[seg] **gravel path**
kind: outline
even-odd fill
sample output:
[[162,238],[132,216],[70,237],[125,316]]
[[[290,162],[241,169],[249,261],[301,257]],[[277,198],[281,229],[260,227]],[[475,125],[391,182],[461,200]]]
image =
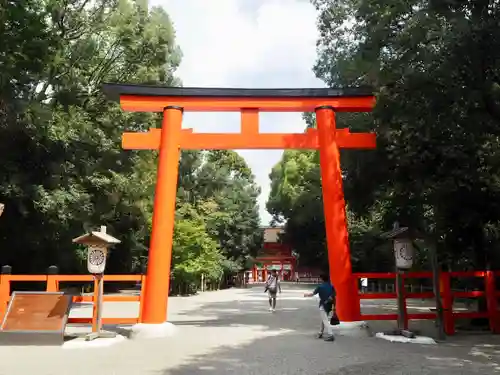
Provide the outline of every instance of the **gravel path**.
[[[266,297],[261,287],[202,293],[197,296],[185,298],[170,298],[169,320],[178,326],[178,334],[170,338],[141,341],[128,341],[104,348],[66,350],[61,348],[39,347],[0,347],[0,375],[23,375],[27,374],[46,375],[198,375],[251,374],[266,375],[297,374],[320,375],[355,374],[372,375],[419,374],[480,374],[484,375],[500,373],[500,340],[492,336],[459,338],[442,345],[393,344],[376,338],[361,339],[340,337],[333,343],[326,343],[313,337],[318,325],[316,300],[301,298],[305,290],[297,286],[286,289],[280,297],[278,311],[274,314],[267,312]],[[137,304],[112,304],[106,305],[105,315],[121,312],[123,316],[132,316],[137,310]],[[87,316],[90,312],[89,306],[80,306],[71,315]],[[368,301],[372,309],[374,301]]]

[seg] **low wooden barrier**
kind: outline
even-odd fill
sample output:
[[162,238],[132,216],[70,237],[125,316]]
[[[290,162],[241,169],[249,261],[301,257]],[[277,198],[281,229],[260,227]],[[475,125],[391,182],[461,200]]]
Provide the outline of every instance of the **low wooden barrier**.
[[[477,318],[485,318],[489,319],[490,330],[494,333],[500,333],[500,315],[498,309],[498,297],[500,297],[500,291],[496,291],[496,277],[500,276],[500,271],[464,271],[460,272],[444,272],[440,273],[440,294],[444,316],[444,329],[447,335],[451,335],[455,334],[455,326],[456,320],[466,318],[470,319]],[[405,301],[403,314],[404,316],[405,327],[407,330],[409,320],[424,320],[437,319],[437,312],[419,313],[408,313],[406,300],[411,299],[427,299],[434,298],[434,292],[422,292],[418,293],[407,292],[405,287],[403,292]],[[453,311],[453,302],[455,298],[476,298],[478,297],[485,297],[487,301],[487,311],[483,312],[463,312]],[[451,283],[452,278],[480,278],[484,280],[484,290],[466,291],[455,291],[451,289]],[[354,277],[357,285],[359,278],[378,279],[394,279],[395,283],[396,273],[356,273]],[[359,293],[359,299],[397,299],[396,292],[390,293]],[[398,314],[362,314],[360,319],[365,321],[374,320],[397,320]],[[404,282],[409,279],[432,279],[432,272],[409,272],[404,274]]]
[[[45,290],[48,292],[56,292],[60,291],[59,284],[62,282],[81,282],[94,283],[94,295],[77,295],[73,296],[73,303],[92,302],[97,298],[97,292],[96,283],[92,275],[68,275],[58,274],[56,265],[49,267],[47,274],[31,275],[19,275],[10,273],[12,270],[10,266],[2,266],[0,276],[0,322],[4,315],[11,295],[11,282],[45,282],[46,285]],[[104,282],[141,282],[141,291],[139,296],[135,295],[104,295],[103,302],[139,302],[142,307],[143,290],[145,285],[145,275],[104,275]],[[141,321],[141,308],[139,308],[139,316],[136,318],[127,318],[123,317],[111,318],[103,318],[103,324],[135,324]],[[68,324],[90,324],[95,325],[96,321],[96,311],[94,306],[92,317],[86,318],[69,318]]]
[[[498,300],[500,293],[496,288],[496,277],[500,277],[500,271],[465,271],[461,272],[440,272],[440,293],[444,315],[444,327],[446,334],[451,335],[455,334],[455,324],[457,319],[488,318],[491,332],[500,334],[500,313],[498,309]],[[47,274],[31,275],[16,275],[11,273],[11,266],[2,266],[0,276],[0,320],[5,313],[11,293],[11,282],[44,282],[46,292],[60,292],[59,283],[64,282],[83,282],[96,284],[92,275],[66,275],[58,274],[55,266],[49,267]],[[140,295],[104,295],[104,302],[139,302],[141,307],[146,275],[104,275],[104,282],[132,282],[141,283]],[[407,292],[404,287],[404,297],[405,305],[403,313],[406,329],[410,320],[432,320],[437,318],[436,312],[414,313],[408,313],[406,301],[410,299],[429,299],[434,298],[434,292]],[[487,312],[465,312],[453,311],[453,299],[458,298],[477,298],[485,297],[487,301]],[[465,291],[454,291],[451,287],[451,278],[480,278],[484,280],[485,290]],[[366,278],[370,280],[385,279],[395,279],[396,273],[355,273],[354,278],[357,285],[360,278]],[[396,299],[398,295],[394,292],[358,293],[359,299]],[[135,318],[103,318],[103,324],[134,324],[141,321],[141,308],[139,308],[139,316]],[[361,320],[397,320],[397,314],[361,314]],[[411,279],[432,279],[432,272],[409,272],[404,274],[404,281]],[[96,312],[94,308],[92,318],[69,318],[69,324],[95,324]],[[93,302],[97,296],[95,287],[93,295],[76,295],[72,298],[74,303]]]

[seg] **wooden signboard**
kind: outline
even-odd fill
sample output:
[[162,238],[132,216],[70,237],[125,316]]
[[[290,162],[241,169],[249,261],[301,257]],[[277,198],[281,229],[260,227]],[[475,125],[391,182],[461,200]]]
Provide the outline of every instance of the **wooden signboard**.
[[64,342],[64,333],[72,301],[72,296],[61,292],[14,292],[11,297],[8,307],[0,328],[0,345],[62,345]]

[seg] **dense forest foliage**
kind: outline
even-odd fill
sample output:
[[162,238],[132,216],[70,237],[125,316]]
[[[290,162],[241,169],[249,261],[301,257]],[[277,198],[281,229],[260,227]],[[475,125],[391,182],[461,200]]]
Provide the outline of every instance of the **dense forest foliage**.
[[[312,0],[318,11],[318,58],[313,72],[330,87],[373,86],[378,99],[372,114],[338,114],[338,125],[357,131],[377,131],[378,149],[341,151],[353,263],[357,271],[390,270],[394,266],[389,244],[379,236],[397,221],[418,231],[424,243],[419,254],[419,267],[428,267],[427,249],[437,248],[442,265],[455,269],[499,267],[500,219],[500,49],[500,4],[490,1]],[[15,272],[43,272],[48,265],[57,264],[63,272],[84,272],[84,252],[70,241],[83,232],[103,224],[123,242],[111,253],[108,272],[137,272],[143,270],[147,257],[156,174],[156,152],[121,150],[121,133],[126,130],[142,131],[161,124],[158,114],[122,112],[118,105],[106,100],[101,91],[101,82],[120,82],[182,85],[175,72],[182,59],[181,46],[176,45],[174,29],[165,9],[148,7],[147,0],[5,0],[0,9],[0,143],[0,202],[5,203],[5,211],[0,220],[0,264],[11,264]],[[197,284],[201,274],[211,281],[219,281],[224,272],[244,268],[261,243],[256,196],[260,193],[250,169],[239,155],[230,151],[183,151],[180,162],[173,263],[174,281]],[[325,236],[318,153],[289,150],[272,171],[268,208],[276,222],[286,223],[286,240],[292,244],[303,265],[325,264]],[[314,116],[304,115],[309,126],[314,127]]]
[[[497,1],[481,0],[434,1],[430,0],[312,0],[318,11],[318,58],[313,70],[329,87],[370,86],[375,88],[377,103],[373,114],[339,114],[337,118],[339,127],[347,126],[353,131],[377,131],[378,150],[348,150],[341,153],[353,265],[356,271],[390,271],[393,267],[393,257],[390,246],[380,238],[380,233],[390,229],[395,220],[417,231],[424,245],[419,253],[419,267],[428,268],[428,249],[437,249],[442,267],[457,269],[499,267],[500,223],[500,36],[500,5]],[[272,191],[267,206],[276,221],[286,223],[286,238],[300,255],[302,264],[325,264],[325,235],[318,156],[316,152],[287,151],[271,173]],[[305,115],[309,126],[315,126],[313,116]]]
[[[141,131],[161,124],[158,114],[123,112],[117,104],[106,100],[101,91],[102,82],[150,83],[175,86],[182,84],[174,74],[182,58],[181,50],[175,41],[175,32],[167,13],[161,8],[148,9],[147,0],[6,0],[0,8],[0,144],[0,202],[5,203],[5,211],[0,219],[1,265],[10,264],[15,272],[43,272],[52,264],[59,265],[61,272],[85,272],[85,253],[70,241],[85,231],[103,225],[108,225],[108,232],[122,241],[111,253],[107,269],[109,273],[142,271],[147,259],[156,173],[156,153],[151,151],[125,151],[121,149],[121,133],[126,130]],[[242,268],[261,243],[257,202],[258,188],[248,167],[239,155],[231,151],[203,152],[182,152],[180,163],[173,259],[174,282],[196,283],[202,273],[208,282],[220,280],[224,272]]]

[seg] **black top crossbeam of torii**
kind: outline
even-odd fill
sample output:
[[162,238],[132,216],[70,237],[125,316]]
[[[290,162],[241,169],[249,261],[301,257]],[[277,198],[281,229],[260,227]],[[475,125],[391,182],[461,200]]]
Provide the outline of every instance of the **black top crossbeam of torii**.
[[103,91],[110,100],[117,101],[124,95],[140,96],[186,97],[225,98],[328,98],[351,97],[373,97],[373,88],[368,87],[350,88],[242,88],[225,88],[203,87],[177,87],[150,85],[135,84],[103,83]]

